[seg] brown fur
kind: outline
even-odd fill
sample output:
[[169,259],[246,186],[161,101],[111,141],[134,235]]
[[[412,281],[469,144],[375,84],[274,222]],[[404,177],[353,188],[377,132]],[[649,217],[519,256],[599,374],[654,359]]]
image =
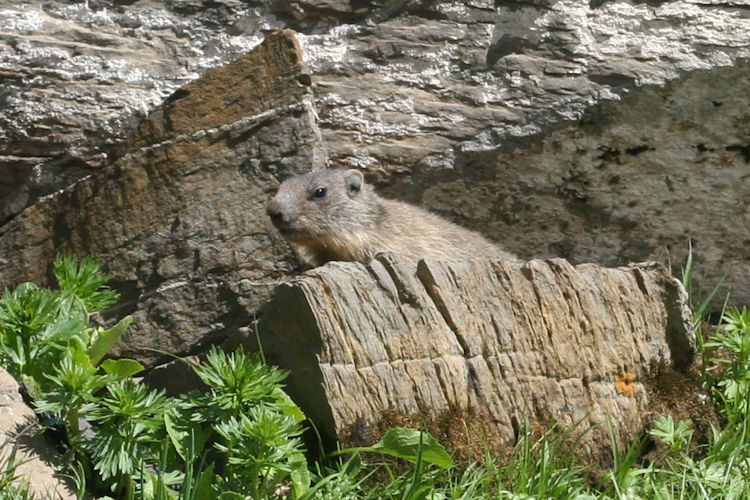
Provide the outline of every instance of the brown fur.
[[378,253],[389,252],[401,255],[416,261],[423,258],[442,260],[465,260],[484,258],[518,260],[477,233],[461,227],[423,209],[403,202],[382,198],[375,193],[370,185],[364,183],[362,173],[356,170],[327,169],[293,177],[283,182],[274,198],[269,202],[267,211],[274,224],[291,243],[305,263],[314,267],[333,260],[368,262]]

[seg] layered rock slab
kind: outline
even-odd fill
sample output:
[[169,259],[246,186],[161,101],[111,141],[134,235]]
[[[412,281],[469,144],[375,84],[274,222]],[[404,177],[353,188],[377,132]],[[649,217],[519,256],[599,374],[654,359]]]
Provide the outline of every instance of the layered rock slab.
[[641,382],[657,375],[666,366],[684,367],[692,361],[695,339],[684,288],[658,264],[643,264],[611,269],[589,264],[574,267],[565,260],[534,260],[520,266],[501,261],[451,262],[421,261],[416,268],[394,255],[380,255],[367,266],[357,263],[330,263],[279,286],[263,311],[260,332],[267,359],[291,371],[287,389],[320,430],[347,443],[367,439],[366,434],[388,413],[435,416],[457,410],[479,415],[495,428],[502,443],[512,444],[520,427],[556,423],[569,426],[581,421],[583,430],[593,423],[605,425],[583,437],[582,450],[592,456],[609,449],[605,421],[612,419],[621,444],[628,442],[647,424],[649,400]]
[[149,364],[161,357],[152,349],[186,355],[249,325],[254,310],[267,299],[279,276],[290,273],[290,249],[280,243],[265,214],[265,201],[278,186],[277,171],[289,174],[325,165],[325,151],[317,131],[308,75],[292,32],[282,31],[270,36],[251,52],[181,88],[145,119],[117,151],[118,158],[109,166],[37,202],[0,229],[0,285],[9,287],[23,281],[44,282],[56,253],[71,250],[80,256],[95,254],[114,277],[113,286],[124,295],[119,309],[109,312],[117,318],[129,312],[136,319],[114,354],[135,357]]

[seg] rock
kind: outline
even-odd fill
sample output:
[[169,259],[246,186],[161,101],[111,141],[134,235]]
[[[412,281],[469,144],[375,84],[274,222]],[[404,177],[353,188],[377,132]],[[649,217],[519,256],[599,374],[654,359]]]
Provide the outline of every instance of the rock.
[[150,365],[163,356],[151,349],[189,355],[208,342],[217,342],[251,322],[253,313],[268,296],[280,277],[292,272],[292,253],[272,227],[265,213],[265,202],[278,187],[278,172],[302,172],[325,163],[325,152],[314,120],[315,112],[306,69],[294,37],[288,30],[272,35],[251,52],[181,88],[147,118],[118,148],[116,162],[35,203],[0,229],[0,254],[9,258],[0,262],[0,282],[7,285],[24,281],[43,282],[55,254],[68,249],[82,255],[96,254],[115,279],[112,285],[123,294],[123,301],[108,315],[118,317],[131,312],[135,320],[113,354],[135,357]]
[[503,261],[451,262],[421,261],[416,269],[394,255],[380,255],[368,266],[357,263],[332,263],[308,272],[286,284],[279,285],[263,312],[259,328],[266,359],[291,371],[287,389],[320,431],[347,444],[372,441],[369,433],[389,413],[439,418],[443,413],[458,411],[478,416],[496,430],[501,446],[512,445],[520,426],[573,425],[582,420],[582,430],[599,423],[600,427],[582,437],[581,449],[588,458],[611,453],[606,421],[611,418],[621,445],[629,443],[648,423],[650,402],[642,384],[669,367],[685,368],[693,358],[695,338],[685,290],[662,266],[650,263],[610,269],[588,264],[574,267],[563,259],[533,260],[520,267]]
[[[461,212],[481,221],[486,232],[526,259],[535,256],[565,256],[575,263],[592,262],[610,266],[647,260],[671,261],[675,274],[685,260],[692,241],[696,279],[696,304],[723,280],[731,292],[731,300],[738,305],[750,302],[750,271],[747,239],[737,231],[747,232],[750,216],[743,200],[750,198],[750,185],[744,180],[750,160],[742,151],[749,138],[750,113],[745,112],[750,91],[750,61],[733,66],[691,73],[664,85],[642,88],[617,101],[602,102],[586,111],[580,121],[552,127],[533,145],[511,141],[505,146],[470,159],[464,171],[475,172],[471,182],[443,175],[425,184],[424,203],[446,211],[456,197],[462,200]],[[726,287],[716,297],[720,303],[725,299]]]
[[[646,2],[572,0],[528,2],[479,0],[468,2],[389,2],[401,10],[374,23],[338,15],[341,25],[321,32],[294,24],[308,34],[301,42],[312,72],[322,131],[332,166],[363,167],[386,195],[424,205],[495,239],[522,258],[563,257],[575,263],[594,262],[611,267],[651,259],[681,265],[693,240],[697,302],[724,278],[733,304],[750,304],[750,253],[746,236],[750,219],[746,208],[750,187],[744,179],[749,164],[750,28],[746,13],[737,5],[690,1]],[[322,1],[295,2],[301,19],[318,19]],[[717,295],[719,308],[727,289]]]
[[[0,73],[4,86],[0,124],[0,225],[40,199],[110,165],[136,123],[184,84],[254,48],[270,31],[287,26],[300,31],[301,56],[309,69],[299,77],[313,87],[321,133],[332,166],[362,167],[384,194],[419,203],[498,240],[523,258],[562,256],[576,263],[592,261],[611,266],[644,260],[666,260],[667,249],[676,266],[683,261],[691,237],[695,254],[697,286],[708,291],[725,275],[733,304],[750,303],[746,210],[748,150],[750,25],[744,8],[736,2],[595,0],[350,2],[325,0],[283,2],[195,1],[157,3],[142,1],[116,2],[50,0],[44,3],[21,1],[4,7],[0,22]],[[255,161],[268,162],[276,152],[269,146],[253,153]],[[158,315],[172,314],[157,304]]]
[[[592,1],[347,2],[327,0],[260,3],[231,0],[154,3],[51,0],[43,3],[19,1],[2,8],[0,70],[4,114],[0,123],[0,287],[47,278],[53,254],[66,249],[99,254],[125,302],[109,316],[134,313],[136,321],[117,352],[153,364],[160,357],[142,346],[190,355],[248,325],[275,284],[298,272],[293,254],[261,213],[279,178],[324,165],[361,167],[384,195],[421,204],[498,241],[522,258],[563,256],[574,263],[593,262],[613,267],[635,261],[671,259],[678,268],[693,240],[696,288],[708,291],[725,275],[733,304],[750,303],[747,187],[750,27],[744,10],[735,3]],[[286,25],[299,30],[296,48],[288,32],[280,38],[268,34]],[[268,35],[268,41],[255,52],[241,57]]]
[[166,395],[173,397],[195,390],[204,392],[209,388],[198,376],[191,366],[199,364],[202,360],[195,356],[189,356],[160,365],[149,371],[143,378],[143,382],[153,389],[164,390]]
[[0,447],[0,464],[5,466],[7,458],[16,445],[16,463],[21,463],[16,470],[18,486],[24,481],[28,481],[31,492],[41,498],[48,498],[44,495],[60,500],[73,500],[77,498],[67,481],[58,476],[61,471],[54,468],[61,463],[61,457],[51,444],[39,433],[40,429],[35,412],[24,403],[19,391],[19,385],[15,380],[4,368],[0,367]]
[[[0,22],[0,76],[3,82],[2,102],[4,111],[0,121],[0,222],[10,219],[38,198],[61,189],[107,164],[112,148],[122,140],[136,124],[178,88],[210,69],[226,63],[251,49],[263,39],[263,31],[277,25],[271,16],[263,15],[239,2],[224,2],[219,6],[207,9],[199,2],[179,2],[169,6],[147,2],[43,2],[21,1],[3,6]],[[212,32],[211,27],[217,24],[227,29],[220,34]]]

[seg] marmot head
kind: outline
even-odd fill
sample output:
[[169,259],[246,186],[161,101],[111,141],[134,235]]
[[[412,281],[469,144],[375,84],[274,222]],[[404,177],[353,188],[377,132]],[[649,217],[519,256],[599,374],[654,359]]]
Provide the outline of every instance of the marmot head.
[[277,193],[267,206],[267,212],[273,223],[288,240],[301,243],[315,241],[323,243],[340,238],[344,234],[353,234],[374,226],[381,209],[369,186],[365,184],[362,173],[357,170],[327,169],[312,172],[287,179],[281,184]]

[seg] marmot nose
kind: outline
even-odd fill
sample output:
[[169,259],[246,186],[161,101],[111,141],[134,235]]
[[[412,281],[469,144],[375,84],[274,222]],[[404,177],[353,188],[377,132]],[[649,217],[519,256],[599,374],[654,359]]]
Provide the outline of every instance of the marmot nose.
[[274,224],[282,223],[283,219],[283,215],[280,204],[276,199],[272,199],[267,206],[267,213],[271,219]]

